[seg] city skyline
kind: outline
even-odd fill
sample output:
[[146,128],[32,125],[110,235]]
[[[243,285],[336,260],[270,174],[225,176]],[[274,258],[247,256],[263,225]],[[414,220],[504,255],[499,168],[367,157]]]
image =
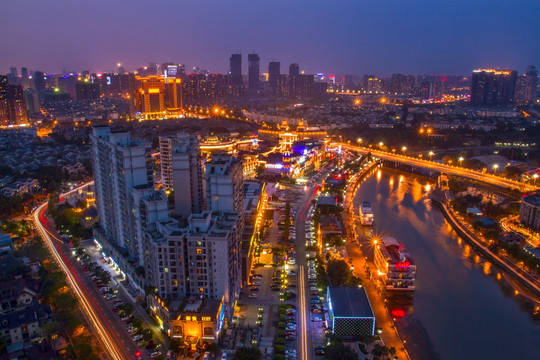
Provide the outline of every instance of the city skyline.
[[[461,0],[450,4],[434,4],[421,0],[405,4],[382,2],[353,3],[348,1],[310,3],[284,2],[269,4],[218,1],[207,4],[164,1],[153,7],[149,4],[128,8],[123,0],[111,4],[98,1],[91,8],[60,1],[45,4],[35,1],[27,2],[24,7],[17,3],[3,3],[0,7],[8,16],[0,27],[4,33],[15,34],[0,39],[0,47],[4,49],[0,67],[5,74],[12,66],[43,70],[48,73],[57,73],[64,69],[71,71],[91,70],[97,72],[115,69],[119,61],[129,70],[151,62],[171,61],[186,64],[188,70],[195,66],[219,73],[227,73],[229,69],[228,57],[239,50],[245,58],[251,52],[259,53],[262,70],[274,59],[284,64],[297,63],[308,73],[343,74],[362,74],[373,73],[385,76],[393,73],[430,74],[469,74],[472,69],[486,67],[516,69],[521,74],[529,64],[539,63],[540,49],[531,46],[540,33],[535,23],[535,16],[540,10],[540,4],[530,1],[511,3],[478,1],[474,5]],[[247,75],[247,61],[243,61],[242,72]]]

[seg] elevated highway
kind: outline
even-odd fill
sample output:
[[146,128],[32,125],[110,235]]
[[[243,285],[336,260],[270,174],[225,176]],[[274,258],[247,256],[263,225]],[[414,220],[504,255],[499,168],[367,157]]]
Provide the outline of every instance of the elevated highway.
[[469,169],[463,167],[443,164],[428,160],[419,159],[411,156],[403,155],[367,148],[360,146],[342,143],[335,143],[344,149],[364,154],[370,153],[374,156],[381,159],[420,168],[424,168],[443,173],[470,179],[500,187],[507,188],[516,188],[524,192],[531,192],[540,190],[538,186],[527,184],[492,174],[485,173]]

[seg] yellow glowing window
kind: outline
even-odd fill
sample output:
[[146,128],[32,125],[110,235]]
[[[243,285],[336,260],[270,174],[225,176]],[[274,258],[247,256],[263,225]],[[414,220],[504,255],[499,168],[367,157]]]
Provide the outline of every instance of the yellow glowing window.
[[211,318],[209,317],[202,317],[202,321],[211,321]]
[[186,316],[186,321],[191,321],[191,316]]
[[198,254],[202,254],[202,249],[196,249],[196,253]]
[[203,293],[204,291],[203,287],[202,289],[201,287],[199,290],[200,293]]

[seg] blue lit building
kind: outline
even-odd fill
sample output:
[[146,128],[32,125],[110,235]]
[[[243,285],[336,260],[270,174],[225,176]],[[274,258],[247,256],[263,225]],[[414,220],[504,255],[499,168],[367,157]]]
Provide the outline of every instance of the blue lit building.
[[364,288],[352,287],[328,287],[327,291],[329,323],[332,329],[332,333],[340,336],[345,340],[357,340],[362,336],[368,335],[373,336],[375,331],[375,317],[370,303]]

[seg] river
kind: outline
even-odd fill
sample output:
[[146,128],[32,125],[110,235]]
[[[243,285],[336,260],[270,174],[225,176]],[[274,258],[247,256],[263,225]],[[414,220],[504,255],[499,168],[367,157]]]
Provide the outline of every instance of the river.
[[[523,359],[540,359],[540,323],[531,317],[531,307],[509,286],[496,268],[475,253],[471,247],[462,241],[427,197],[431,185],[427,179],[383,168],[362,183],[354,199],[355,210],[364,199],[371,201],[375,216],[374,232],[381,235],[390,235],[404,243],[418,265],[416,290],[413,297],[400,296],[390,299],[392,313],[396,319],[396,324],[414,360]],[[367,238],[370,230],[364,227],[360,232]]]

